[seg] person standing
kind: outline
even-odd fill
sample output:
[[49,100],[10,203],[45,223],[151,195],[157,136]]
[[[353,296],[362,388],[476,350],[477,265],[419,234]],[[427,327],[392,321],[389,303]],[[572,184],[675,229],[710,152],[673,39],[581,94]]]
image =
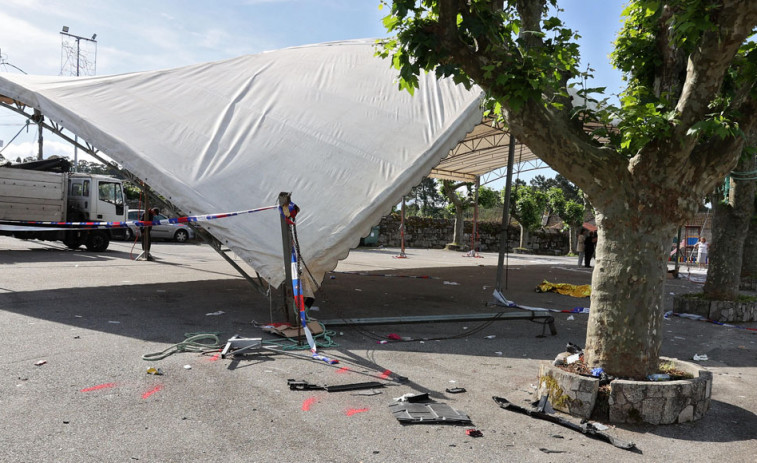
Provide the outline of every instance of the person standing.
[[[142,230],[142,248],[143,252],[140,257],[144,258],[146,260],[154,260],[150,254],[151,242],[151,232],[152,226],[145,226]],[[158,208],[152,208],[145,211],[142,220],[145,222],[152,222],[159,213],[160,212]]]
[[586,229],[582,228],[581,229],[577,237],[577,243],[576,250],[578,254],[578,266],[581,266],[584,259],[585,249]]
[[594,255],[597,240],[597,236],[595,231],[589,232],[589,233],[584,242],[585,263],[585,267],[591,268],[591,260]]
[[705,237],[700,237],[698,242],[694,245],[697,249],[697,262],[699,268],[705,268],[707,264],[708,252],[709,245]]

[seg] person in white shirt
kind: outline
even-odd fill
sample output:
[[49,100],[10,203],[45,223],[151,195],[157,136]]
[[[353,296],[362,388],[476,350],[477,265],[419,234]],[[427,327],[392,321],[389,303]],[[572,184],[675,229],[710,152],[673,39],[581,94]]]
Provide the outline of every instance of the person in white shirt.
[[707,242],[706,238],[700,237],[698,242],[694,245],[697,249],[697,262],[699,268],[705,268],[707,264],[707,260],[709,244]]

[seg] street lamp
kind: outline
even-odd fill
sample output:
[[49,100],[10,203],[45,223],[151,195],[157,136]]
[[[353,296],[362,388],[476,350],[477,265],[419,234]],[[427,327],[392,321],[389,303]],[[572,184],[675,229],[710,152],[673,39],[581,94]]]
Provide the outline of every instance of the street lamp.
[[[63,26],[60,34],[65,37],[67,37],[76,43],[75,54],[75,60],[76,64],[75,73],[70,75],[81,76],[81,62],[82,60],[81,45],[82,40],[93,44],[95,52],[95,59],[91,61],[92,66],[91,70],[89,68],[85,69],[85,75],[90,75],[94,75],[96,63],[96,40],[97,34],[93,34],[91,38],[76,35],[69,33],[69,26]],[[74,54],[72,47],[64,42],[62,46],[62,50],[66,58],[62,63],[61,70],[61,75],[63,75],[64,68],[70,56]],[[84,58],[85,66],[89,66],[89,61],[85,56]],[[91,71],[91,74],[88,71]]]
[[[94,75],[96,70],[96,58],[97,44],[96,40],[97,34],[93,34],[90,38],[69,33],[69,26],[63,26],[60,33],[62,37],[62,45],[61,70],[60,75],[73,75],[78,76],[82,75],[82,61],[84,66],[84,75]],[[85,41],[85,44],[92,44],[94,49],[94,58],[90,61],[86,55],[82,56],[81,41]],[[75,135],[74,154],[74,170],[76,170],[78,163],[78,136]],[[65,73],[66,65],[71,65],[75,57],[76,69],[70,69],[68,73]],[[75,55],[73,44],[75,40]]]

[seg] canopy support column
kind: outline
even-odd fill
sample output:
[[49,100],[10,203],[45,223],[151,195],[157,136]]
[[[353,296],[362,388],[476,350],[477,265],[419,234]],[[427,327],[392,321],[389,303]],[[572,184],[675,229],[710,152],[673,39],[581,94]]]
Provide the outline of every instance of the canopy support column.
[[284,304],[284,308],[287,322],[292,323],[296,322],[294,317],[292,311],[288,309],[293,298],[293,294],[291,294],[292,282],[292,270],[290,265],[292,253],[292,235],[285,216],[283,212],[284,208],[288,208],[288,206],[291,201],[291,194],[287,192],[281,192],[278,197],[280,209],[280,218],[282,239],[283,251],[283,259],[285,271],[285,280],[282,286],[282,295]]
[[[502,291],[502,279],[505,255],[507,251],[508,233],[510,218],[510,206],[513,168],[515,148],[515,137],[510,133],[508,152],[508,159],[506,181],[505,195],[503,209],[503,213],[499,244],[499,251],[496,282],[495,285],[495,291],[501,295]],[[507,281],[505,277],[505,288],[507,288]]]

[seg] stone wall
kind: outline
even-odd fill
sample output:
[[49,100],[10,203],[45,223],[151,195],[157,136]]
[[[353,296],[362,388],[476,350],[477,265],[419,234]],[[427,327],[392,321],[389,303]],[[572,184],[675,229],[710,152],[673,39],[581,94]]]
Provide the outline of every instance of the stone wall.
[[712,320],[720,322],[742,322],[757,321],[757,302],[751,301],[735,302],[737,301],[712,301],[694,297],[686,297],[686,295],[674,297],[673,311],[677,313],[682,313],[699,315]]
[[[454,220],[413,217],[405,217],[405,247],[410,248],[443,249],[452,239],[454,231]],[[569,249],[569,245],[567,233],[551,229],[546,229],[529,234],[527,249],[536,254],[566,255]],[[393,247],[401,247],[400,227],[401,221],[399,214],[394,214],[383,217],[379,225],[378,245]],[[498,252],[500,223],[496,222],[480,222],[477,226],[479,238],[479,252]],[[508,231],[508,239],[507,244],[510,252],[519,246],[520,236],[520,227],[511,225]],[[472,222],[465,221],[463,242],[458,244],[462,245],[462,250],[469,250],[471,241]]]

